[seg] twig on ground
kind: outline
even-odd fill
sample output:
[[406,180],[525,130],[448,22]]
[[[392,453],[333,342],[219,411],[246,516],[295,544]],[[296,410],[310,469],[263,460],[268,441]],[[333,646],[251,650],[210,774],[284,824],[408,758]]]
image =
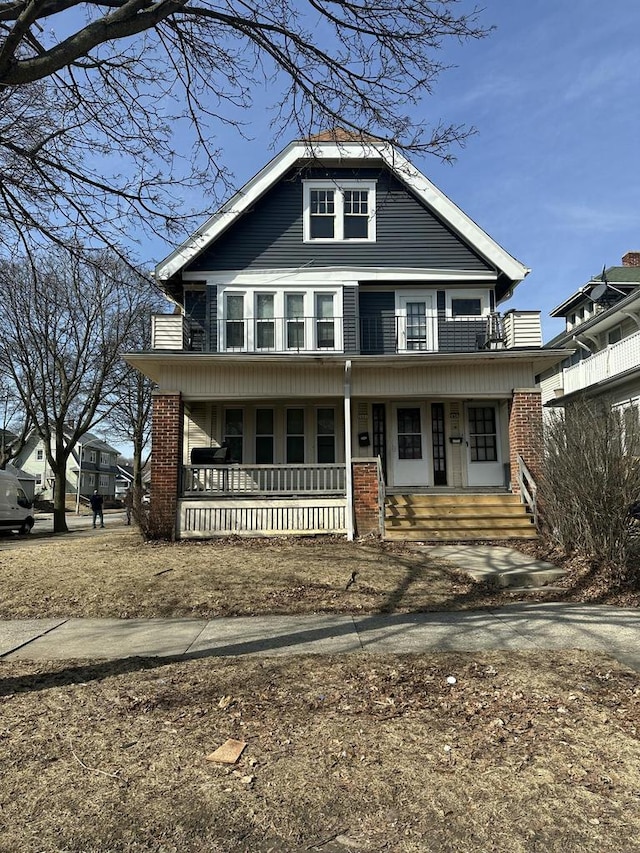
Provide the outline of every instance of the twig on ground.
[[353,571],[349,580],[346,585],[345,590],[346,592],[356,581],[356,580],[358,573],[357,571]]
[[88,766],[81,760],[73,749],[70,744],[71,752],[75,760],[85,769],[89,771],[104,775],[111,778],[119,778],[120,769],[114,773],[110,773],[97,768],[93,768]]

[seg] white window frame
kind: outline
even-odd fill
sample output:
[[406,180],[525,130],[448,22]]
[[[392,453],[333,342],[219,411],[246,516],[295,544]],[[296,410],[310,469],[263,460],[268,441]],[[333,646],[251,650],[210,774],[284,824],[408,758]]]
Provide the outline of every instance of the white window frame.
[[100,457],[100,464],[103,465],[109,465],[110,463],[110,459],[109,454],[105,452],[101,452]]
[[109,487],[109,479],[108,475],[100,475],[99,481],[100,485],[100,489],[108,489]]
[[[219,352],[274,352],[279,353],[342,352],[344,345],[342,331],[342,321],[343,313],[342,286],[320,287],[305,282],[295,286],[290,286],[280,289],[265,289],[258,286],[239,289],[233,286],[219,288],[218,307],[222,327],[219,339]],[[243,296],[244,344],[242,348],[227,348],[226,333],[226,309],[228,296]],[[257,303],[259,294],[271,295],[274,299],[274,308],[275,340],[273,348],[258,348],[257,326],[261,322],[257,317]],[[332,296],[333,303],[334,347],[318,347],[316,308],[317,296]],[[304,347],[288,347],[288,339],[287,296],[300,295],[303,300],[302,318],[304,337]]]
[[[437,306],[437,291],[433,289],[421,289],[419,290],[402,290],[396,291],[395,304],[396,329],[398,334],[397,351],[404,354],[413,352],[420,353],[438,351]],[[416,303],[425,302],[425,331],[426,335],[424,349],[407,349],[406,345],[407,323],[407,315],[406,308],[407,302]]]
[[90,462],[95,464],[97,461],[97,453],[95,450],[91,450],[89,454],[89,460]]
[[36,452],[36,457],[37,461],[42,461],[44,458],[44,450],[40,448],[38,448]]
[[[455,290],[451,289],[446,291],[446,308],[445,315],[447,320],[458,321],[478,320],[487,316],[490,312],[490,303],[488,290],[484,289],[475,289]],[[459,299],[480,299],[480,306],[481,310],[479,315],[474,314],[453,316],[452,301]]]
[[[376,182],[360,180],[304,180],[303,185],[303,242],[320,243],[360,243],[376,241]],[[362,238],[344,238],[344,192],[349,190],[360,191],[367,191],[368,197],[367,236]],[[323,238],[311,238],[311,190],[334,190],[334,236]]]

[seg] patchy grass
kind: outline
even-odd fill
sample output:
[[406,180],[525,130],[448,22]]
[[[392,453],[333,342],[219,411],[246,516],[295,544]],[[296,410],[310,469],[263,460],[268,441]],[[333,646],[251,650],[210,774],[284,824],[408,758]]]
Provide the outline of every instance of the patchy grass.
[[349,542],[343,539],[206,541],[171,544],[146,544],[135,530],[120,529],[42,538],[5,540],[0,555],[0,618],[67,617],[210,617],[240,615],[326,613],[388,613],[480,607],[514,599],[508,594],[492,591],[456,571],[450,563],[429,558],[425,551],[397,545]]
[[[3,757],[0,781],[1,851],[31,853],[62,851],[273,853],[316,850],[321,853],[451,851],[610,853],[635,849],[640,832],[640,677],[606,658],[573,651],[385,656],[199,659],[188,661],[137,659],[108,663],[0,664],[0,735]],[[245,741],[248,745],[235,767],[208,762],[205,757],[229,737]]]

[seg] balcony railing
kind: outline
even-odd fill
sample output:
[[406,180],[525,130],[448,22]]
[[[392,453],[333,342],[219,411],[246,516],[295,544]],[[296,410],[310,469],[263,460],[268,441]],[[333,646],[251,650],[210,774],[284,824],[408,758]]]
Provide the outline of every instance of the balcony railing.
[[486,349],[504,348],[505,342],[505,329],[502,315],[496,312],[477,318],[447,318],[443,312],[426,316],[402,316],[384,312],[374,315],[364,315],[356,318],[282,317],[259,319],[216,319],[208,328],[181,315],[155,315],[153,329],[153,349],[177,349],[206,352],[259,353],[348,352],[369,355],[420,352],[470,352]]
[[639,367],[640,363],[640,330],[596,353],[563,371],[563,386],[565,394],[576,392]]
[[231,496],[320,495],[344,495],[346,479],[345,465],[333,464],[285,465],[249,465],[228,464],[224,465],[183,465],[182,478],[182,493],[184,497]]

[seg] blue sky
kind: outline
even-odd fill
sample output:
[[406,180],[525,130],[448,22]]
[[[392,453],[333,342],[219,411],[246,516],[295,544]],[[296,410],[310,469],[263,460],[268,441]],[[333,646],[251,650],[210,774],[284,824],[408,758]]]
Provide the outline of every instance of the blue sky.
[[[506,307],[542,310],[544,336],[547,340],[561,330],[560,321],[549,319],[549,311],[606,265],[617,265],[628,250],[640,250],[640,1],[632,0],[534,0],[484,0],[482,22],[497,29],[481,42],[445,45],[441,58],[457,66],[440,76],[434,95],[422,103],[423,117],[475,126],[478,132],[456,153],[457,161],[451,166],[429,156],[414,160],[416,166],[499,243],[532,270]],[[269,144],[267,94],[256,94],[256,108],[248,118],[250,141],[241,141],[234,132],[221,133],[217,141],[225,147],[225,163],[233,172],[239,187],[274,155]],[[156,262],[171,252],[173,245],[159,241],[152,247]]]

